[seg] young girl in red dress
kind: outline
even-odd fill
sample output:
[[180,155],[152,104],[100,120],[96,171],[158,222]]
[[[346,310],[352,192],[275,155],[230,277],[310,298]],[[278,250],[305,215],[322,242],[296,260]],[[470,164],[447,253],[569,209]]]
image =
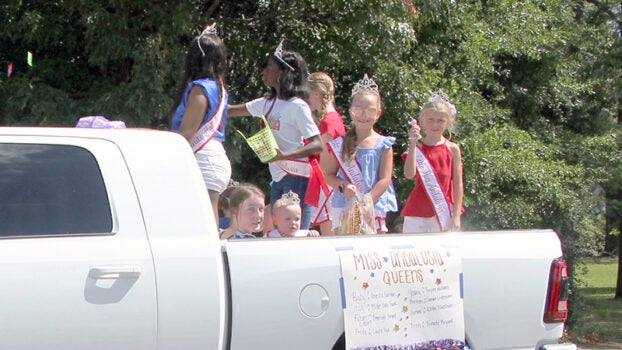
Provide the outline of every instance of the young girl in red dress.
[[[401,214],[404,218],[403,232],[410,233],[453,231],[459,230],[461,226],[462,203],[464,190],[463,186],[462,163],[460,147],[446,138],[444,134],[453,130],[456,113],[455,107],[450,101],[448,96],[441,91],[432,94],[429,100],[423,107],[420,113],[419,122],[415,119],[410,121],[409,137],[410,141],[408,149],[402,156],[405,160],[404,169],[404,176],[409,179],[416,179],[416,185],[406,201]],[[424,135],[420,135],[423,129]]]
[[[309,75],[309,85],[310,93],[307,101],[313,114],[315,121],[318,126],[323,143],[326,144],[336,138],[344,135],[346,131],[342,116],[336,108],[334,103],[335,93],[335,88],[333,80],[327,73],[321,72],[314,72]],[[333,188],[328,188],[329,193],[320,193],[318,207],[314,207],[312,211],[312,226],[319,225],[321,234],[324,235],[329,235],[333,234],[330,213],[330,202],[333,192]],[[320,167],[323,163],[322,158],[332,157],[329,152],[326,146],[324,150],[320,153],[319,157]],[[322,169],[325,173],[327,169]]]

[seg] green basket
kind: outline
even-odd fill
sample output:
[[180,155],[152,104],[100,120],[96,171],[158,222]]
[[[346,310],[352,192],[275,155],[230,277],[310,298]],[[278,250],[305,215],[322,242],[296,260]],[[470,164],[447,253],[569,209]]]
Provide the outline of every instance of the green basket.
[[264,122],[265,127],[259,130],[258,132],[247,138],[243,133],[238,130],[237,131],[244,139],[251,148],[262,162],[265,163],[276,157],[277,153],[278,145],[266,119],[263,115],[262,118]]

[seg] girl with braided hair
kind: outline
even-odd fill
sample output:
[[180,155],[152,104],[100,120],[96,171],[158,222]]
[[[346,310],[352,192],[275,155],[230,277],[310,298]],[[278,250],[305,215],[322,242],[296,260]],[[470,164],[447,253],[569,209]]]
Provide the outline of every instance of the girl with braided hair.
[[396,139],[379,134],[374,128],[382,113],[382,106],[381,99],[377,84],[365,74],[364,78],[355,85],[352,92],[351,106],[349,110],[353,125],[344,136],[339,137],[328,143],[328,147],[332,155],[328,160],[325,177],[328,184],[336,189],[332,199],[333,212],[330,214],[333,218],[333,229],[337,228],[346,204],[346,198],[361,197],[371,197],[375,214],[375,224],[373,228],[378,233],[385,233],[389,230],[386,225],[386,212],[397,211],[397,199],[392,182],[393,162],[393,145]]

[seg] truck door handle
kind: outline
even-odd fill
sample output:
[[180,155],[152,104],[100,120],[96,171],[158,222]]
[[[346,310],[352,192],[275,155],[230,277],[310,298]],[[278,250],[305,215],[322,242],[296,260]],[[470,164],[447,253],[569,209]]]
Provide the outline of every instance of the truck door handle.
[[141,274],[141,270],[140,266],[130,265],[116,265],[114,266],[104,266],[92,267],[89,272],[89,276],[94,279],[113,279],[134,278],[138,278]]

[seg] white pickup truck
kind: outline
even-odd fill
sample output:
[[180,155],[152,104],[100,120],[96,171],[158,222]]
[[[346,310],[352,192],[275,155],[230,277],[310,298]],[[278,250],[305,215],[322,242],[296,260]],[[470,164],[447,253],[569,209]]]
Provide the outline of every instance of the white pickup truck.
[[420,235],[400,234],[219,241],[206,192],[193,154],[184,138],[171,132],[136,129],[98,130],[90,129],[1,127],[0,138],[0,349],[35,349],[58,350],[83,349],[218,349],[345,349],[342,273],[337,247],[347,246],[364,250],[403,245],[446,244],[459,248],[462,259],[462,281],[464,336],[471,349],[523,349],[562,350],[576,349],[576,345],[560,342],[567,313],[567,270],[558,236],[551,230],[538,230]]

